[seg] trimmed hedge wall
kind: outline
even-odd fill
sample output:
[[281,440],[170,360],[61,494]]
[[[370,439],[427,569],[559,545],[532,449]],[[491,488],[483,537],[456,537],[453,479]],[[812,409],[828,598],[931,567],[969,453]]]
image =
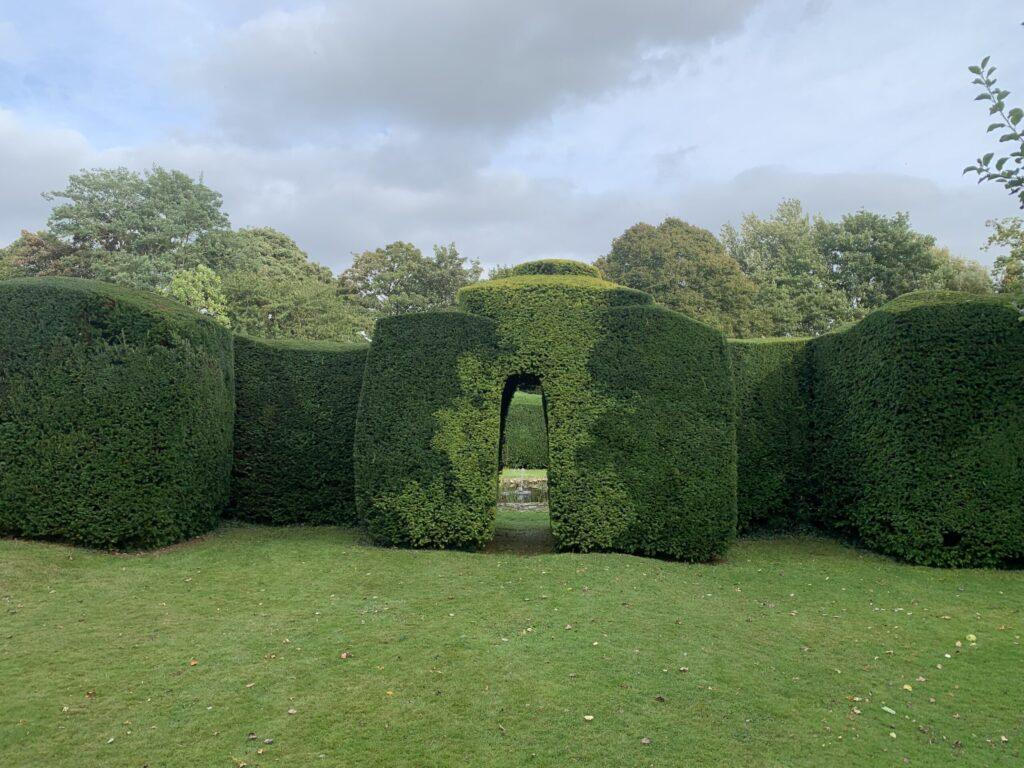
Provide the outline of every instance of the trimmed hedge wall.
[[866,546],[914,563],[947,566],[993,566],[1020,562],[1024,556],[1024,328],[1015,309],[1000,299],[982,299],[954,293],[919,293],[902,296],[848,329],[813,341],[813,444],[819,508],[827,525],[860,538]]
[[578,276],[598,278],[602,278],[600,270],[595,266],[579,261],[559,259],[546,259],[523,263],[512,268],[511,272],[512,276],[538,275],[553,276]]
[[594,277],[527,275],[481,282],[461,289],[457,297],[461,310],[494,320],[499,354],[489,380],[500,392],[508,379],[525,375],[539,377],[546,401],[548,422],[548,488],[553,537],[560,548],[581,550],[612,549],[621,541],[624,499],[622,489],[601,476],[587,476],[577,454],[589,439],[590,426],[609,404],[596,397],[587,364],[590,352],[598,342],[601,314],[611,306],[651,303],[650,296]]
[[467,547],[482,545],[492,537],[496,501],[501,400],[504,381],[495,381],[491,368],[495,348],[494,325],[490,320],[452,311],[441,311],[379,319],[367,361],[355,441],[356,494],[358,510],[372,538],[378,543],[404,546]]
[[803,520],[810,462],[808,451],[808,405],[809,369],[806,339],[772,339],[738,340],[729,339],[728,344],[736,390],[736,437],[738,469],[738,529],[742,532],[753,526],[786,527]]
[[[588,364],[596,400],[602,408],[576,449],[581,470],[575,492],[586,499],[596,493],[616,495],[620,505],[601,522],[611,534],[609,549],[704,562],[723,554],[736,534],[736,463],[733,385],[725,339],[719,331],[664,307],[645,305],[611,308],[601,316],[600,340],[591,353]],[[590,516],[590,509],[576,504],[572,510]]]
[[231,467],[234,394],[231,333],[172,300],[99,282],[58,278],[25,278],[0,283],[0,533],[35,538],[53,538],[101,548],[136,548],[161,546],[211,530],[227,502]]
[[502,466],[508,468],[519,468],[542,469],[548,466],[547,428],[542,394],[522,391],[518,391],[513,394],[507,409],[502,438]]
[[349,345],[315,341],[269,340],[235,337],[236,409],[231,513],[235,517],[261,523],[354,524],[358,519],[355,506],[353,447],[361,385],[369,345]]

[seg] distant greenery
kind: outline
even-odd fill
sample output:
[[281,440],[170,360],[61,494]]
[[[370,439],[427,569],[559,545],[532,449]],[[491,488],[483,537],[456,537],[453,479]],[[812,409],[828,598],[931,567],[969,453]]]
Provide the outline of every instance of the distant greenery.
[[397,241],[384,247],[356,255],[351,266],[342,273],[341,281],[346,291],[353,295],[360,304],[385,316],[440,309],[454,304],[457,289],[481,279],[482,269],[478,262],[473,261],[466,265],[466,259],[460,256],[454,244],[434,247],[433,257],[425,257],[418,248],[408,243]]
[[0,540],[0,594],[3,600],[0,670],[0,735],[5,765],[80,768],[84,766],[360,766],[364,768],[542,766],[564,765],[645,768],[764,766],[1019,766],[1024,752],[1020,683],[1024,581],[1020,572],[918,569],[823,539],[741,540],[721,563],[690,565],[611,554],[476,554],[373,548],[357,530],[239,526],[161,553],[124,557],[46,543]]
[[596,265],[609,280],[649,293],[661,304],[708,323],[730,336],[758,335],[763,329],[763,322],[755,308],[757,286],[712,233],[676,218],[669,218],[656,227],[645,223],[635,224],[613,241],[610,252],[596,261]]
[[508,405],[502,438],[502,466],[508,468],[523,468],[542,469],[548,466],[547,428],[542,394],[538,392],[529,392],[520,390],[514,393]]
[[474,261],[467,266],[453,244],[436,248],[432,258],[424,258],[415,247],[401,242],[356,256],[353,266],[336,278],[330,269],[314,262],[289,236],[268,227],[232,229],[219,193],[180,171],[156,167],[141,173],[122,168],[85,170],[71,176],[66,187],[43,195],[54,204],[45,231],[26,232],[0,252],[0,279],[27,276],[63,276],[87,278],[164,293],[240,333],[259,337],[362,341],[368,338],[376,316],[437,308],[453,304],[456,289],[479,278],[481,269]]

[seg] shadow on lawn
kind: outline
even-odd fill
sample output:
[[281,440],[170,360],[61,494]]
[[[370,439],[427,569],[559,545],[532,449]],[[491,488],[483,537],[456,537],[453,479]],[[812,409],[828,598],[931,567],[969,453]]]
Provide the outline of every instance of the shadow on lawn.
[[507,553],[524,555],[547,554],[555,552],[554,540],[551,534],[549,513],[547,504],[498,505],[496,514],[494,538],[481,550],[487,553]]

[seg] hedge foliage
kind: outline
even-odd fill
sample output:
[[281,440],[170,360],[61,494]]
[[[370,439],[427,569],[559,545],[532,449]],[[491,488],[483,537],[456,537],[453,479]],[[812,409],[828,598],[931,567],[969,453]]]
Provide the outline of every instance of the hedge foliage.
[[547,259],[528,262],[514,266],[511,270],[511,276],[539,275],[554,276],[578,276],[598,278],[602,277],[600,270],[595,266],[585,263],[572,260],[556,259]]
[[315,341],[267,340],[237,337],[235,342],[236,410],[231,510],[234,517],[263,523],[354,524],[358,519],[355,506],[353,451],[357,412],[368,345],[349,345]]
[[866,546],[914,563],[949,566],[992,566],[1020,562],[1024,555],[1024,329],[1016,310],[1000,299],[982,299],[954,293],[918,293],[902,296],[848,329],[821,337],[810,344],[813,356],[812,442],[819,509],[827,525],[858,537]]
[[[590,277],[527,275],[475,284],[459,291],[459,308],[495,321],[498,352],[489,378],[491,387],[522,376],[537,376],[543,387],[548,419],[548,484],[553,536],[561,549],[634,551],[696,559],[713,556],[732,535],[735,517],[731,392],[723,338],[717,332],[667,310],[652,308],[650,295]],[[693,409],[711,433],[723,436],[722,451],[710,451],[706,459],[710,473],[718,473],[718,482],[698,491],[704,477],[675,472],[659,480],[638,466],[654,461],[660,466],[678,447],[681,466],[687,463],[690,450],[661,432],[654,423],[656,412],[678,428],[680,421],[672,412],[673,391],[680,392],[676,407]],[[662,521],[674,514],[657,506],[659,502],[684,503],[678,514],[685,521],[692,511],[685,496],[708,491],[707,518],[726,521],[701,531],[686,526],[672,533]],[[599,435],[626,432],[633,428],[638,433],[629,438],[639,451],[623,465],[623,456],[611,461]],[[655,355],[650,369],[636,357],[635,349],[652,352],[661,343],[673,351],[668,357]],[[622,379],[635,369],[637,379],[657,388],[646,394]],[[682,351],[690,343],[711,354],[707,357]],[[654,434],[668,439],[667,447],[658,447]],[[627,307],[637,311],[618,314],[615,309]],[[668,380],[685,383],[675,391]],[[650,535],[637,534],[648,523]],[[670,340],[671,332],[679,334],[679,342]]]
[[212,529],[228,499],[231,464],[234,396],[231,335],[219,326],[172,300],[99,282],[61,278],[28,278],[0,281],[0,533],[35,538],[54,538],[102,548],[136,548],[162,546]]
[[[578,532],[589,535],[597,528],[610,535],[605,548],[702,562],[722,555],[736,534],[736,465],[733,385],[725,339],[719,331],[661,306],[640,305],[612,308],[602,313],[599,340],[590,354],[588,363],[594,400],[601,409],[575,446],[579,470],[575,492],[585,498],[569,510],[582,518]],[[600,521],[594,519],[591,506],[605,510]]]
[[728,341],[735,384],[738,493],[738,529],[742,532],[753,526],[784,527],[803,521],[810,460],[808,452],[808,421],[809,369],[806,339],[779,339],[733,340]]
[[355,441],[356,496],[358,510],[372,538],[379,543],[405,546],[470,547],[485,544],[492,536],[497,489],[498,449],[503,381],[496,382],[489,373],[495,348],[494,325],[490,320],[451,310],[379,319],[367,361]]
[[536,392],[528,392],[520,390],[514,392],[508,404],[502,434],[502,466],[508,468],[522,468],[543,469],[548,465],[547,427],[542,393]]

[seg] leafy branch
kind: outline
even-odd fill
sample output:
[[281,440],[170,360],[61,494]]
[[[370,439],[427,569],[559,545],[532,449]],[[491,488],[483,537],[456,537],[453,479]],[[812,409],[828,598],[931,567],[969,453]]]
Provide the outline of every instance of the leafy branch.
[[977,173],[979,184],[983,181],[994,181],[1004,186],[1011,195],[1018,197],[1024,209],[1024,135],[1019,127],[1024,115],[1024,110],[1019,107],[1007,108],[1006,99],[1010,92],[997,86],[996,66],[989,66],[990,57],[986,56],[979,65],[968,67],[969,71],[976,76],[972,82],[983,90],[975,97],[976,101],[990,101],[989,114],[1000,118],[988,126],[987,132],[1004,131],[999,138],[1000,143],[1013,142],[1019,144],[1015,151],[997,157],[997,152],[988,152],[976,159],[975,164],[966,167],[962,173]]

